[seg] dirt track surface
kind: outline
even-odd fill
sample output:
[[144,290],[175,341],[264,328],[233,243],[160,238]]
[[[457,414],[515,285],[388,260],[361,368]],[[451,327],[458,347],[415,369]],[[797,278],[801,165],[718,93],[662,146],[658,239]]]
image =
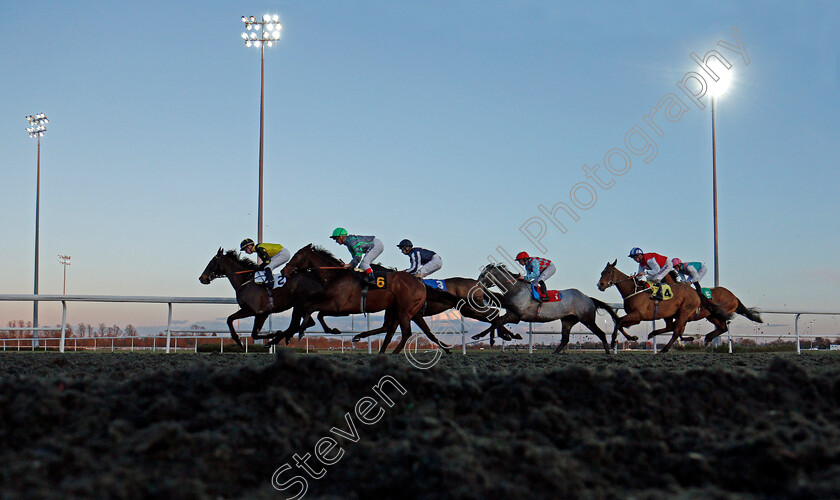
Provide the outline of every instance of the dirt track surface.
[[[277,485],[304,476],[311,498],[840,498],[840,356],[823,353],[796,355],[736,354],[621,354],[569,353],[564,355],[504,353],[444,357],[432,370],[418,370],[401,356],[335,355],[299,355],[282,349],[280,355],[13,353],[0,354],[0,476],[3,498],[289,498],[300,492],[299,481],[278,492],[272,485],[272,474],[286,463],[292,468],[277,475]],[[323,478],[314,479],[296,465],[292,455],[311,454],[322,437],[333,437],[338,446],[320,456],[335,462],[325,466],[312,455],[306,463]],[[367,396],[378,402],[385,414],[374,424],[364,425],[355,413],[356,404]],[[354,420],[356,442],[329,432],[333,427],[350,431],[346,418]],[[379,385],[395,405],[390,408],[372,387]],[[381,380],[389,376],[406,390],[406,395]]]

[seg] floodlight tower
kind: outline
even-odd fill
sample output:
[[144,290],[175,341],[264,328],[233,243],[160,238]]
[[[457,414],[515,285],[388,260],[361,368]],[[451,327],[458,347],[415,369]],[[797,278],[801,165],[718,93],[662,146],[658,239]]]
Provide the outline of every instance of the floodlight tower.
[[714,229],[714,286],[719,287],[719,257],[718,234],[717,192],[716,165],[716,147],[715,124],[715,108],[716,98],[722,95],[726,90],[729,84],[729,79],[721,77],[710,89],[711,97],[712,133],[713,173],[713,207]]
[[[31,138],[37,138],[37,156],[36,179],[36,207],[35,230],[35,247],[34,270],[34,295],[38,295],[39,275],[39,211],[40,189],[40,138],[46,133],[46,125],[50,122],[44,113],[40,113],[36,115],[29,115],[26,118],[30,126],[26,129]],[[33,346],[38,347],[38,335],[37,331],[38,323],[38,300],[33,302]]]
[[261,58],[261,81],[260,104],[260,134],[259,157],[259,189],[258,212],[258,243],[263,242],[263,162],[264,140],[264,62],[265,46],[272,47],[276,41],[280,39],[282,27],[277,14],[271,15],[265,13],[260,20],[254,16],[242,16],[242,21],[248,30],[241,35],[247,47],[255,47],[260,48]]
[[66,294],[66,272],[67,266],[71,265],[71,256],[67,255],[62,255],[58,254],[59,262],[64,267],[63,288],[63,294]]

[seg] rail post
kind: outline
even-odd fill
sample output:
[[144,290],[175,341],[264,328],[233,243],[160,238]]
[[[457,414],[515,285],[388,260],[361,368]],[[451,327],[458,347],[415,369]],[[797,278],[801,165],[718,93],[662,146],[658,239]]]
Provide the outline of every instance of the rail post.
[[796,350],[798,355],[802,354],[801,353],[800,338],[799,329],[798,325],[801,314],[797,313],[795,316],[795,324],[796,346]]
[[66,301],[62,301],[62,326],[61,331],[60,350],[61,354],[65,352],[66,320]]
[[529,321],[529,339],[528,350],[529,354],[533,354],[533,344],[534,346],[533,339],[533,323]]
[[171,331],[172,308],[172,304],[170,301],[168,304],[168,313],[167,336],[167,340],[166,353],[168,354],[170,353]]
[[461,330],[462,350],[462,354],[466,356],[466,332],[464,320],[463,315],[461,315],[460,322]]
[[[368,354],[372,354],[372,337],[368,336]],[[370,328],[370,317],[371,316],[367,315],[367,329],[369,332]]]

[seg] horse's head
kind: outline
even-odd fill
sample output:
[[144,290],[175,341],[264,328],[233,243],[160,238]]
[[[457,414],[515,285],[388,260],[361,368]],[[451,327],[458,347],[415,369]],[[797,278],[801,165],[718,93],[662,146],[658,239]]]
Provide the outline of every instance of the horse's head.
[[604,291],[611,286],[617,283],[619,280],[618,274],[624,274],[616,269],[617,259],[612,263],[607,263],[603,271],[597,284],[597,288],[601,291]]
[[227,276],[221,265],[221,259],[224,253],[221,247],[220,247],[217,253],[210,261],[200,276],[199,281],[203,284],[208,284],[213,280],[217,278]]
[[304,270],[310,267],[310,256],[312,244],[309,244],[298,250],[284,267],[281,271],[281,274],[287,278],[299,270]]
[[519,275],[515,275],[511,274],[504,264],[495,264],[491,263],[483,268],[477,280],[482,286],[488,288],[495,285],[501,289],[502,293],[506,293],[508,289],[511,285],[516,283]]

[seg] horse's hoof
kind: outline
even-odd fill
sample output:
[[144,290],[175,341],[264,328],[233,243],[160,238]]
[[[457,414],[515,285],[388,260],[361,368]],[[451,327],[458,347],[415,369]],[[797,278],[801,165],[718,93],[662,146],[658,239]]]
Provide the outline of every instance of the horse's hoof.
[[330,332],[330,333],[334,335],[338,335],[342,333],[341,332],[340,330],[336,328],[332,328]]
[[474,340],[478,340],[483,337],[483,335],[477,334],[471,337]]
[[355,336],[351,339],[351,342],[356,343],[354,342],[358,342],[362,339],[358,336],[359,335]]
[[513,334],[512,337],[513,339],[517,339],[520,340],[524,338],[519,334]]
[[638,336],[631,336],[628,338],[632,341],[638,341]]

